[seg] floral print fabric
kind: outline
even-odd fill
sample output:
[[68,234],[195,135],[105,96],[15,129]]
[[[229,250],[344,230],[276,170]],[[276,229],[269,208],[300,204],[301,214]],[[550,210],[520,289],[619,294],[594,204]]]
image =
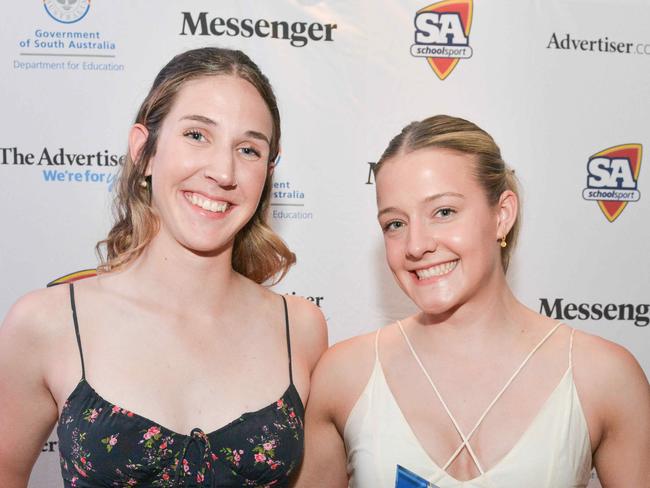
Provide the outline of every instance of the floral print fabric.
[[61,467],[65,488],[130,487],[269,487],[277,488],[288,486],[289,477],[299,464],[303,453],[303,426],[304,408],[292,381],[282,398],[260,410],[245,414],[222,428],[207,434],[196,428],[188,435],[176,433],[145,418],[110,403],[102,398],[83,378],[63,406],[57,430],[59,441]]

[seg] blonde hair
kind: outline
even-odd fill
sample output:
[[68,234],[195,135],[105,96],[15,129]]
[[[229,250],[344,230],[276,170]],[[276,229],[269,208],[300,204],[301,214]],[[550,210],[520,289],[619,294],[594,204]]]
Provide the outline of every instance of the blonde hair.
[[[459,118],[446,115],[437,115],[418,122],[413,122],[403,128],[401,132],[392,139],[374,168],[375,177],[386,162],[401,153],[406,153],[425,148],[443,148],[474,156],[474,175],[484,190],[490,205],[496,205],[502,193],[508,189],[520,198],[518,183],[513,170],[509,169],[502,158],[500,150],[492,137],[485,131],[472,122]],[[517,242],[521,219],[521,206],[519,205],[515,222],[505,237],[508,245],[501,249],[501,261],[503,269],[507,271],[512,253]]]
[[[223,75],[234,75],[251,83],[263,98],[272,116],[273,128],[270,144],[269,163],[274,162],[277,158],[281,133],[279,112],[275,96],[269,81],[254,62],[241,51],[211,47],[187,51],[174,57],[158,74],[136,117],[135,122],[144,125],[148,131],[148,138],[134,161],[129,154],[120,173],[114,205],[115,222],[106,239],[99,242],[96,247],[100,261],[98,272],[113,271],[122,268],[130,263],[140,255],[159,230],[159,221],[154,209],[150,204],[150,185],[143,189],[142,183],[149,160],[154,156],[161,127],[184,83],[201,77]],[[269,170],[258,207],[250,220],[235,237],[232,260],[233,269],[257,283],[262,283],[275,277],[274,284],[282,279],[296,259],[283,241],[267,224],[266,218],[271,192],[272,176]]]

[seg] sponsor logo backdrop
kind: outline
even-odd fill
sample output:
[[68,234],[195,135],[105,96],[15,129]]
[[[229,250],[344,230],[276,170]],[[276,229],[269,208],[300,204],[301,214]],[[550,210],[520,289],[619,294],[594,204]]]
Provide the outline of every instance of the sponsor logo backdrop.
[[[650,374],[649,308],[650,242],[648,180],[643,148],[650,147],[648,127],[650,72],[650,6],[642,2],[568,1],[449,0],[435,3],[417,0],[286,0],[271,2],[240,0],[177,2],[109,0],[26,1],[5,5],[6,23],[0,34],[2,129],[0,137],[0,275],[0,316],[21,295],[63,274],[95,265],[94,244],[108,232],[113,183],[125,152],[127,130],[157,70],[173,55],[185,49],[213,44],[246,50],[271,79],[278,94],[283,118],[282,158],[275,175],[271,212],[271,222],[298,255],[298,264],[276,290],[305,296],[321,307],[329,323],[331,342],[375,329],[411,312],[413,307],[396,287],[385,265],[381,235],[375,216],[374,182],[369,170],[393,135],[408,122],[441,112],[470,118],[493,134],[523,184],[523,235],[509,277],[518,296],[532,308],[627,346]],[[30,488],[59,488],[57,441],[53,433],[35,469]]]

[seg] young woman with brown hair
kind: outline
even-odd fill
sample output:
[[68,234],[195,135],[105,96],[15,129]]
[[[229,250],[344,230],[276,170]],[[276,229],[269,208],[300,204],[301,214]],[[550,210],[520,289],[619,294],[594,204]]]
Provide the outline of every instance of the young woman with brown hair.
[[205,48],[185,52],[173,58],[159,73],[137,116],[129,135],[128,157],[121,176],[117,198],[117,222],[101,245],[107,255],[96,277],[28,294],[11,309],[0,331],[0,477],[3,488],[25,487],[33,464],[47,435],[57,421],[63,478],[66,487],[135,486],[285,486],[302,459],[303,408],[310,386],[310,373],[327,342],[324,320],[319,310],[304,299],[276,295],[262,284],[282,277],[296,258],[266,224],[265,213],[269,202],[273,164],[279,150],[280,119],[276,100],[268,80],[244,53],[225,49]]

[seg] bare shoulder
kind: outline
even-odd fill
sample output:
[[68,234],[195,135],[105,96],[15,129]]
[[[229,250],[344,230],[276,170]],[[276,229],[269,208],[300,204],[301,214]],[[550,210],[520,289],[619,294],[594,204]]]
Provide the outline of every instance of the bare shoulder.
[[64,314],[70,315],[68,286],[57,286],[50,288],[36,290],[28,293],[17,300],[8,312],[0,329],[0,333],[6,337],[12,337],[35,341],[34,345],[47,341],[60,327]]
[[339,342],[326,351],[319,362],[313,377],[313,401],[320,403],[319,408],[326,410],[341,434],[350,412],[361,395],[368,381],[373,369],[375,357],[375,345],[376,331]]
[[584,406],[593,408],[598,417],[605,421],[613,416],[617,416],[631,408],[644,408],[646,412],[650,412],[650,388],[645,374],[638,362],[630,352],[624,347],[601,337],[576,330],[574,340],[573,354],[574,376],[579,391],[589,405]]
[[575,368],[582,373],[590,372],[596,382],[602,385],[604,382],[617,383],[624,379],[634,382],[641,382],[647,384],[647,379],[637,360],[625,347],[603,338],[583,331],[576,330],[574,338],[573,356]]
[[326,349],[328,344],[327,324],[321,310],[312,302],[302,297],[291,295],[285,295],[288,311],[288,319],[290,324],[292,343],[296,344],[305,355],[310,365],[310,370],[313,370],[318,360]]

